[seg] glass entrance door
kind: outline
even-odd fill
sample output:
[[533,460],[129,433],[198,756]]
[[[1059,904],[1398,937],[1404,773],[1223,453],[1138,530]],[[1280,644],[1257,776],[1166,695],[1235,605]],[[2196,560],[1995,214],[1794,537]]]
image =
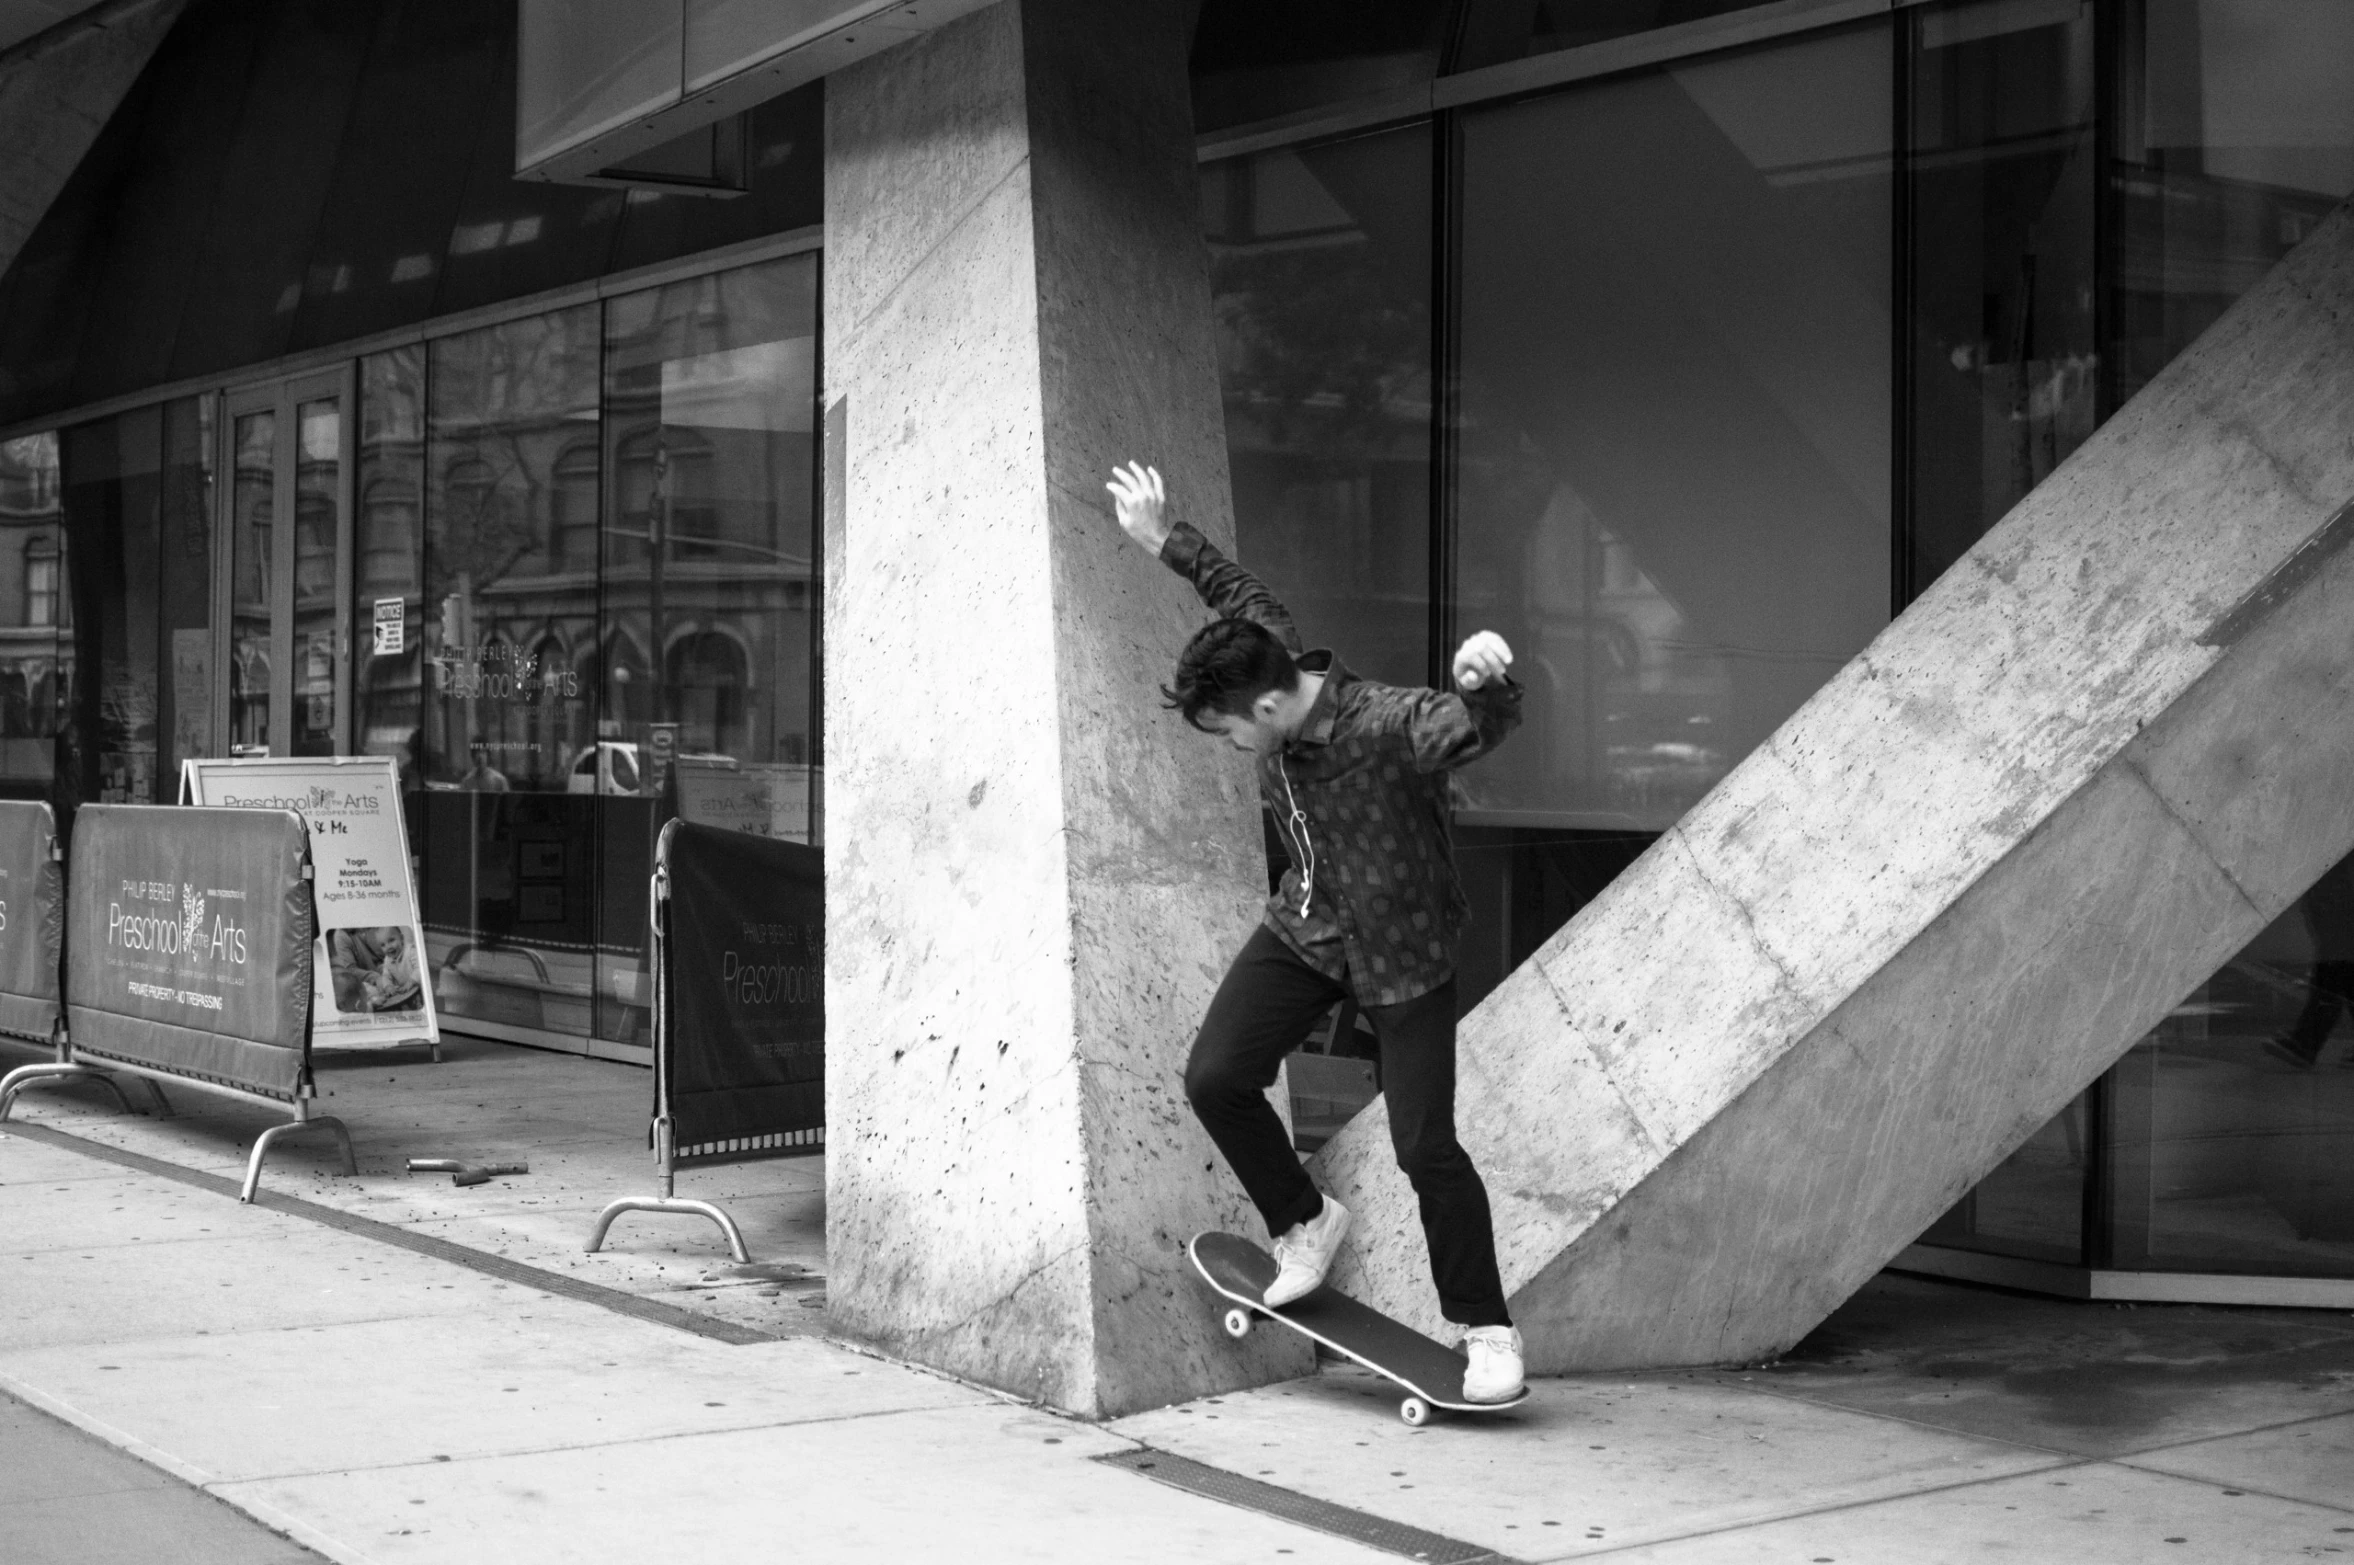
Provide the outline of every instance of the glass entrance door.
[[225,639],[220,659],[226,686],[216,752],[242,756],[349,754],[350,591],[351,515],[345,455],[351,440],[349,371],[339,370],[245,389],[228,395],[222,422],[228,511],[215,572],[224,598],[215,617]]

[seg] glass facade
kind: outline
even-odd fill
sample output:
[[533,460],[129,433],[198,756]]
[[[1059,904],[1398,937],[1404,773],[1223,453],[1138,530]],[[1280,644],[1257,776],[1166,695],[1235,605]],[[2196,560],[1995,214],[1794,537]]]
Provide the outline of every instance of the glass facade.
[[650,1013],[644,939],[654,836],[673,814],[804,841],[819,840],[815,517],[816,259],[802,255],[371,354],[361,364],[352,622],[369,637],[352,677],[360,749],[397,758],[411,783],[412,833],[424,856],[427,945],[443,1015],[455,1026],[643,1045]]
[[790,93],[757,107],[747,121],[746,194],[730,200],[514,180],[515,6],[422,4],[409,0],[257,0],[189,6],[0,280],[0,426],[168,382],[234,369],[821,221],[823,145],[820,88]]
[[71,667],[61,654],[60,637],[72,632],[70,600],[64,589],[63,506],[58,438],[53,434],[35,434],[0,442],[0,797],[41,798],[51,794],[61,704],[71,697]]
[[1891,114],[1886,23],[1611,78],[1455,117],[1458,207],[1452,301],[1451,635],[1495,629],[1514,647],[1528,715],[1514,742],[1457,780],[1463,863],[1477,921],[1466,941],[1465,992],[1481,995],[1549,935],[1580,890],[1589,895],[1678,817],[1887,622],[1891,530]]
[[[52,796],[64,813],[80,802],[169,802],[176,797],[179,760],[211,752],[211,595],[213,408],[211,398],[188,398],[70,427],[58,439],[62,536],[71,540],[64,577],[73,612],[47,634],[70,633],[59,649],[74,665],[57,702],[57,717],[64,719]],[[44,538],[44,582],[59,559]]]
[[[1325,641],[1373,678],[1422,683],[1462,634],[1492,627],[1516,646],[1530,715],[1512,744],[1458,780],[1458,857],[1475,912],[1461,961],[1468,1006],[1555,931],[2354,189],[2354,110],[2332,63],[2354,56],[2354,10],[2322,0],[1948,0],[1877,21],[1621,70],[1368,132],[1260,149],[1204,168],[1240,549]],[[1923,1236],[1929,1244],[2078,1267],[2354,1277],[2354,891],[2342,865]],[[1302,112],[1321,84],[1358,96],[1736,10],[1733,6],[1422,6],[1317,44],[1304,16],[1258,21],[1210,4],[1195,49],[1197,100],[1211,124]]]
[[[646,885],[654,834],[672,813],[812,841],[818,836],[815,253],[693,274],[692,257],[820,222],[823,89],[787,93],[745,113],[742,190],[727,199],[515,180],[515,7],[260,0],[186,10],[0,279],[0,427],[60,413],[59,428],[0,446],[0,790],[57,799],[170,801],[187,755],[384,754],[402,773],[441,1010],[451,1025],[545,1042],[644,1045]],[[64,410],[190,379],[213,390],[93,420]],[[580,300],[453,331],[434,322],[555,289]],[[685,279],[633,291],[596,280],[685,257]],[[405,342],[336,359],[334,344],[414,330]],[[308,352],[319,370],[244,370]]]

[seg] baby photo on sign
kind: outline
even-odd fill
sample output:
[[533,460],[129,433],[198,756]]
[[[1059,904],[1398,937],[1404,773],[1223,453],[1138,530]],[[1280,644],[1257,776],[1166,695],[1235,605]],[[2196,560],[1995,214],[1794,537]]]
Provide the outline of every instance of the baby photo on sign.
[[326,935],[336,1008],[345,1014],[364,1013],[413,1012],[423,1009],[418,961],[409,930],[399,925],[332,930]]

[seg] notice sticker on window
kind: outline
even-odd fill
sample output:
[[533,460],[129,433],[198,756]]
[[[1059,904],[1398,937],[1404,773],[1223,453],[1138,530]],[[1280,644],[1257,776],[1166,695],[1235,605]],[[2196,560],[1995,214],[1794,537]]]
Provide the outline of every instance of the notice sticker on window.
[[375,656],[396,656],[405,652],[405,600],[400,598],[375,600],[373,622],[374,631],[373,652]]

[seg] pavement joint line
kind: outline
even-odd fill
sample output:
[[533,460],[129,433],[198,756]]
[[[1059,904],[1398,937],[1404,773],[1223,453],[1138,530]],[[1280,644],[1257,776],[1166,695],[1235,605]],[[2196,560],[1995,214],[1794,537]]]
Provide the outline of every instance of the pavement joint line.
[[0,1256],[29,1259],[40,1257],[161,1245],[205,1243],[227,1240],[238,1242],[268,1242],[280,1237],[276,1235],[252,1235],[229,1233],[201,1233],[184,1237],[175,1235],[141,1236],[93,1242],[0,1250]]
[[2151,1476],[2204,1485],[2228,1493],[2269,1499],[2285,1503],[2310,1506],[2343,1514],[2354,1514],[2354,1507],[2307,1496],[2293,1495],[2201,1475],[2175,1472],[2166,1469],[2143,1467],[2129,1461],[2117,1461],[2112,1464]]
[[[592,1304],[622,1315],[736,1346],[791,1340],[793,1334],[764,1331],[474,1249],[441,1238],[264,1188],[256,1194],[255,1207],[276,1211],[554,1295]],[[236,1199],[240,1186],[236,1180],[183,1167],[143,1154],[26,1122],[11,1120],[5,1132]]]
[[2302,1424],[2324,1422],[2336,1419],[2354,1419],[2354,1407],[2342,1407],[2333,1411],[2306,1415],[2273,1423],[2260,1424],[2241,1429],[2194,1436],[2182,1440],[2163,1443],[2113,1455],[2108,1460],[2128,1462],[2140,1457],[2187,1449],[2194,1446],[2294,1428]]
[[[438,1471],[476,1462],[516,1460],[578,1452],[595,1452],[625,1447],[654,1446],[696,1439],[720,1439],[773,1431],[786,1431],[919,1414],[964,1411],[971,1403],[943,1403],[929,1405],[885,1408],[800,1419],[784,1419],[704,1429],[682,1429],[664,1433],[618,1436],[612,1439],[514,1447],[378,1463],[358,1462],[322,1469],[300,1469],[214,1478],[200,1486],[214,1489],[245,1484],[275,1484],[355,1474],[391,1474]],[[0,1389],[9,1389],[0,1376]]]
[[1134,1450],[1096,1455],[1090,1461],[1138,1474],[1178,1490],[1433,1565],[1528,1565],[1487,1546],[1454,1538],[1264,1482],[1141,1443]]
[[1688,1532],[1642,1539],[1543,1557],[1526,1565],[1550,1565],[1556,1561],[1596,1558],[1638,1549],[1652,1549],[1794,1521],[1827,1516],[2049,1474],[2115,1464],[2103,1458],[2084,1458],[2008,1473],[1961,1480],[1768,1515],[1746,1518]]

